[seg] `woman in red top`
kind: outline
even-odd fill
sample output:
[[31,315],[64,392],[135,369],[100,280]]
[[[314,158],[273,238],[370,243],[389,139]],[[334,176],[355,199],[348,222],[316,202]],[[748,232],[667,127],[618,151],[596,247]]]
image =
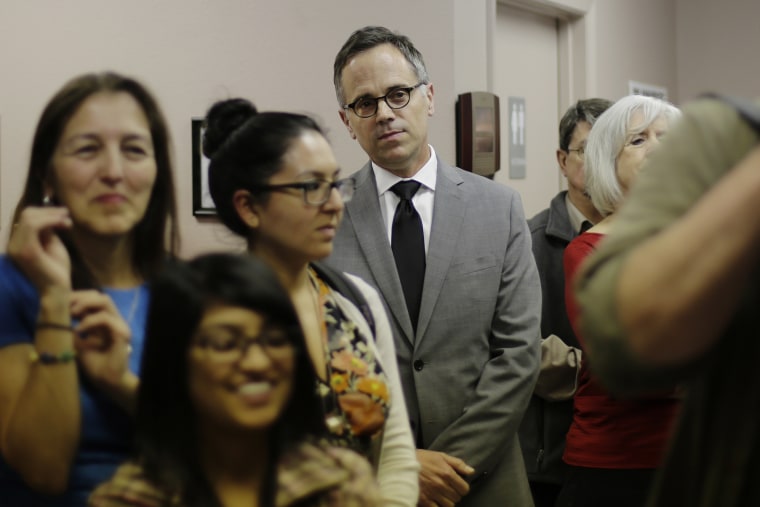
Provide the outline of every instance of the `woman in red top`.
[[[557,507],[581,506],[586,507],[637,507],[644,504],[654,470],[660,463],[678,403],[672,393],[658,393],[646,398],[628,399],[615,398],[602,387],[590,372],[588,357],[584,354],[574,405],[573,421],[567,435],[563,459],[572,468],[557,500]],[[585,148],[585,172],[586,190],[604,219],[570,243],[564,252],[564,262],[567,312],[581,345],[584,341],[578,326],[578,309],[572,290],[572,280],[583,260],[595,250],[597,244],[609,230],[616,211],[621,204],[647,156],[660,142],[660,138],[680,112],[671,104],[655,98],[640,96],[628,96],[621,99],[599,117],[589,134]]]

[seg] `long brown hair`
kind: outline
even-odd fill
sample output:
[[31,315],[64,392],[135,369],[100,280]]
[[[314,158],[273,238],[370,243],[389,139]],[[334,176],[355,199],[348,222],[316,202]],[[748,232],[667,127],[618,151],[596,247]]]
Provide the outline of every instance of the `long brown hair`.
[[[29,167],[24,190],[13,215],[13,223],[17,222],[23,209],[29,206],[40,206],[43,200],[44,186],[49,177],[54,152],[67,123],[87,98],[99,92],[126,92],[137,101],[147,118],[153,142],[157,173],[147,210],[133,232],[134,244],[140,247],[133,250],[132,264],[135,270],[146,279],[151,278],[160,268],[168,256],[174,257],[179,246],[171,155],[171,141],[164,117],[156,101],[148,90],[136,80],[111,72],[80,75],[67,82],[53,97],[45,107],[37,125],[33,140]],[[61,235],[72,259],[72,283],[75,288],[98,286],[71,241]]]

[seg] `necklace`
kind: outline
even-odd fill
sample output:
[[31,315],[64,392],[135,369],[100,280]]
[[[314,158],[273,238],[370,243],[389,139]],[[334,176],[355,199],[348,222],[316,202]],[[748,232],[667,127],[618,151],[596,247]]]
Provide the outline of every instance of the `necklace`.
[[140,298],[140,293],[143,286],[138,286],[135,290],[132,300],[129,312],[127,318],[127,325],[131,328],[133,320],[135,316],[138,305]]
[[[128,291],[133,293],[129,309],[126,315],[126,319],[127,325],[130,330],[130,336],[132,333],[133,321],[136,315],[137,309],[139,305],[140,298],[140,294],[142,290],[142,285],[140,285],[131,291]],[[132,353],[131,338],[126,344],[126,350],[128,355]],[[116,293],[111,293],[111,297],[113,301]]]
[[310,269],[308,273],[309,274],[310,288],[309,292],[311,297],[315,312],[314,313],[314,320],[324,343],[326,340],[326,327],[323,315],[323,307],[320,303],[320,295],[319,282],[312,270]]

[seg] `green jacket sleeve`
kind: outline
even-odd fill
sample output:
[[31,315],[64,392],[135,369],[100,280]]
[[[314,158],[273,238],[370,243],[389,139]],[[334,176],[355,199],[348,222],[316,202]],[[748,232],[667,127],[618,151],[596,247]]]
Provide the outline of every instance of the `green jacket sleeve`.
[[637,362],[628,349],[624,329],[620,322],[617,307],[617,282],[628,253],[641,242],[663,230],[683,215],[758,142],[757,134],[742,120],[731,106],[719,101],[706,99],[693,102],[683,109],[683,117],[671,128],[662,145],[647,163],[624,205],[618,213],[613,231],[601,243],[575,282],[581,313],[580,323],[594,370],[608,389],[619,394],[638,392],[674,385],[688,377],[700,364],[694,363],[671,368],[652,368]]

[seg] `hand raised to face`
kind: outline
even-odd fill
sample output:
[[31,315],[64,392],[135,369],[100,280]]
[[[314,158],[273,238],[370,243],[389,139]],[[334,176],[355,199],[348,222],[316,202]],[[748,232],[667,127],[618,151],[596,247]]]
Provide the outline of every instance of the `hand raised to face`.
[[123,387],[130,373],[128,365],[129,361],[131,332],[128,324],[120,314],[111,298],[107,294],[94,290],[72,292],[70,311],[73,318],[79,320],[74,329],[76,337],[75,342],[79,363],[84,373],[97,385],[111,392],[117,391]]
[[68,253],[56,231],[68,229],[73,225],[68,210],[62,207],[29,207],[21,212],[18,222],[14,224],[8,245],[8,255],[33,283],[42,296],[50,288],[55,287],[67,289],[71,289],[71,265]]

